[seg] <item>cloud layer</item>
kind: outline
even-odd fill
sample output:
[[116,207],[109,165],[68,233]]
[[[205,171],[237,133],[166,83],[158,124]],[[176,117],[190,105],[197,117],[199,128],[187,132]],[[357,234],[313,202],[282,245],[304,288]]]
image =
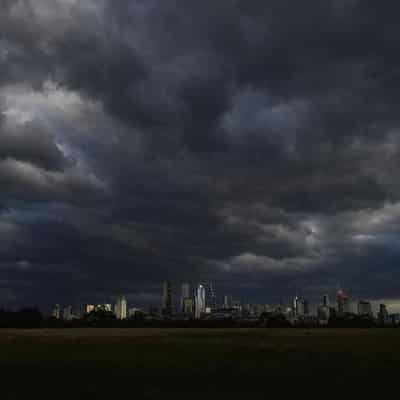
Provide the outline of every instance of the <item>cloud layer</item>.
[[400,295],[399,248],[400,192],[397,175],[400,154],[398,81],[400,61],[397,49],[400,30],[396,17],[399,6],[390,0],[378,5],[370,1],[342,0],[293,2],[269,0],[174,1],[48,0],[5,0],[0,11],[0,293],[5,292],[4,304],[67,302],[103,299],[123,291],[135,301],[157,298],[161,280],[213,280],[219,293],[230,292],[249,301],[280,301],[297,292],[313,298],[342,285],[356,296],[367,298],[396,298]]

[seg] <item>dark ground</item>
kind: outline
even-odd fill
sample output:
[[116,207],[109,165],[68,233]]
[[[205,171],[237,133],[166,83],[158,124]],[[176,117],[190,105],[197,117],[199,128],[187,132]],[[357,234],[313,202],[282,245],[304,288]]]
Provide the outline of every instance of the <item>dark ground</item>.
[[77,399],[90,398],[111,400],[120,397],[132,399],[199,399],[214,398],[218,399],[263,398],[288,394],[305,394],[311,398],[341,395],[345,396],[351,392],[361,395],[374,393],[389,394],[391,389],[396,389],[400,363],[400,329],[333,330],[329,329],[302,330],[298,329],[230,329],[226,330],[192,329],[75,329],[71,330],[0,330],[1,399],[49,398],[56,399]]

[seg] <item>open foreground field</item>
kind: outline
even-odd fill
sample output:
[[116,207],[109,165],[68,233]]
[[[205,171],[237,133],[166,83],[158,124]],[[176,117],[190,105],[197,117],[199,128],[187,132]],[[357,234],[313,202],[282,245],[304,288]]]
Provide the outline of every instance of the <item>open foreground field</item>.
[[173,329],[76,329],[72,330],[0,330],[1,399],[41,398],[65,399],[76,398],[110,399],[114,398],[159,399],[201,398],[236,399],[246,396],[262,398],[279,393],[304,394],[314,397],[338,394],[343,396],[350,391],[362,394],[377,391],[381,394],[389,393],[390,388],[395,389],[400,365],[400,329],[339,330],[251,329],[207,330]]

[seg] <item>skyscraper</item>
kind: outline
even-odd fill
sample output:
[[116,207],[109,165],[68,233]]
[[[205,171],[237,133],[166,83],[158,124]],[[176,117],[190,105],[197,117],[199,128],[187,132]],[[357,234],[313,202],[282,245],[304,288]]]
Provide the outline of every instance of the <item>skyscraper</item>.
[[298,316],[298,305],[299,299],[296,295],[296,297],[294,297],[292,306],[293,310],[293,314],[294,316]]
[[212,283],[208,283],[206,286],[206,307],[210,308],[211,309],[215,309],[217,306],[217,302],[215,293],[213,287]]
[[345,313],[347,311],[346,308],[348,307],[349,299],[348,295],[341,289],[340,288],[337,292],[336,298],[337,300],[337,305],[338,313],[341,314]]
[[183,283],[182,286],[181,290],[182,289],[180,302],[180,306],[181,312],[185,312],[185,301],[190,299],[192,298],[191,293],[190,283]]
[[232,302],[233,304],[232,297],[231,295],[224,295],[223,300],[223,308],[228,309],[232,308]]
[[388,322],[389,316],[386,305],[384,304],[380,304],[379,306],[378,319],[379,323],[383,325],[384,325]]
[[163,284],[162,305],[162,314],[165,315],[171,315],[172,313],[172,287],[170,282],[168,281],[164,281]]
[[205,287],[201,284],[199,284],[196,291],[195,302],[195,318],[198,319],[202,316],[200,315],[205,312],[206,308],[206,294]]
[[329,297],[328,294],[325,294],[323,297],[323,306],[325,307],[329,307],[330,305]]
[[123,320],[127,318],[127,301],[125,297],[123,296],[122,296],[118,298],[115,307],[115,314],[117,319],[119,320]]
[[310,313],[310,306],[308,300],[304,300],[302,301],[303,307],[304,316],[305,315],[309,315]]
[[189,315],[193,315],[193,307],[194,303],[193,298],[188,298],[184,299],[183,307],[183,311],[184,313]]
[[53,318],[60,319],[61,317],[61,309],[59,304],[56,304],[52,312],[52,316]]
[[70,305],[65,307],[64,306],[63,313],[63,319],[67,321],[71,321],[73,318],[72,306]]

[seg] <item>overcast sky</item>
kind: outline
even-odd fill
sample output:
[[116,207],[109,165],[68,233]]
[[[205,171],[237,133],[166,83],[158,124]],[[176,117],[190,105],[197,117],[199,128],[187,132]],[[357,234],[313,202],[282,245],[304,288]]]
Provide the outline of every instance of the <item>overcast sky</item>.
[[127,295],[132,305],[159,303],[162,281],[213,281],[217,295],[228,293],[249,302],[287,302],[295,293],[317,301],[325,292],[333,294],[340,285],[357,299],[400,299],[400,70],[398,1],[344,0],[0,0],[0,306],[14,306],[107,301],[119,292]]

